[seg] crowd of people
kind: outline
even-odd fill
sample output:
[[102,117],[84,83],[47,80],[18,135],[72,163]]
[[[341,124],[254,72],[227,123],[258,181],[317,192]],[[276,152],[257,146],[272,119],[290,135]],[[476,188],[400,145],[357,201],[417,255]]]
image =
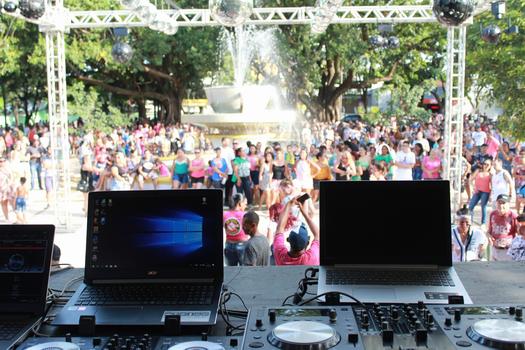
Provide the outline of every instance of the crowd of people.
[[[284,247],[292,249],[285,256],[308,255],[293,262],[314,263],[318,257],[317,231],[310,221],[316,203],[319,199],[319,183],[324,180],[349,181],[433,180],[442,178],[444,165],[444,116],[437,114],[426,122],[406,120],[402,125],[394,120],[388,125],[374,125],[361,121],[329,123],[306,121],[296,126],[296,137],[292,140],[265,144],[224,137],[219,144],[213,145],[205,131],[193,125],[139,124],[132,128],[120,127],[109,133],[90,130],[79,130],[70,137],[70,153],[78,157],[81,176],[76,188],[84,194],[84,211],[87,207],[87,192],[101,190],[119,190],[153,188],[216,188],[224,190],[224,204],[230,208],[231,217],[225,217],[226,246],[225,254],[228,264],[252,263],[254,252],[246,252],[244,243],[256,238],[250,249],[264,245],[253,231],[258,221],[254,210],[266,210],[275,226],[262,235],[273,244],[274,254],[261,260],[265,263],[291,263],[278,252]],[[459,261],[485,258],[482,254],[466,253],[472,244],[474,227],[484,235],[483,248],[491,247],[491,258],[496,260],[519,259],[508,250],[516,245],[512,238],[520,236],[521,228],[518,214],[525,203],[525,144],[504,138],[488,118],[477,116],[465,116],[462,166],[465,209],[453,233],[455,256]],[[29,190],[53,190],[53,169],[48,152],[50,137],[48,127],[39,125],[31,128],[2,129],[0,140],[0,199],[6,221],[10,206],[18,213],[17,222],[24,222],[23,214]],[[481,208],[481,222],[474,222],[474,211],[478,204]],[[299,204],[296,197],[305,193],[311,198]],[[288,211],[285,231],[281,226],[280,218]],[[467,218],[469,230],[462,229]],[[245,233],[244,217],[249,228]],[[280,237],[288,237],[287,243]]]

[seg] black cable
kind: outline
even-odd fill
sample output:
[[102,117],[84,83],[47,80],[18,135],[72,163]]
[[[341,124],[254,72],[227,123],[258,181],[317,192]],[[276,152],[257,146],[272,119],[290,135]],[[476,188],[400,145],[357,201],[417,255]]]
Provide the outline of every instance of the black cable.
[[358,304],[364,308],[366,309],[366,307],[361,301],[354,297],[346,293],[335,291],[333,292],[328,292],[320,294],[312,298],[306,300],[300,303],[299,306],[302,306],[320,298],[327,295],[332,294],[336,294],[340,295],[345,296],[353,300]]
[[286,306],[286,302],[291,298],[294,297],[295,294],[291,295],[290,295],[285,298],[281,305],[282,306]]
[[[219,305],[219,311],[223,320],[227,325],[227,334],[232,334],[233,331],[240,331],[244,332],[245,322],[238,325],[234,325],[230,320],[230,316],[236,318],[246,319],[249,311],[245,303],[240,295],[234,292],[226,291],[222,293]],[[227,310],[226,303],[231,300],[232,296],[238,298],[245,310]]]

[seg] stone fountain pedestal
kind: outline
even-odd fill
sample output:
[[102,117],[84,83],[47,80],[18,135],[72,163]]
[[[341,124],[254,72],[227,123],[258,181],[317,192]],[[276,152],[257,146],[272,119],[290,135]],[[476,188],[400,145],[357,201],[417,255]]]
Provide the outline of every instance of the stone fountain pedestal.
[[283,141],[291,138],[292,126],[296,119],[298,113],[294,110],[282,110],[278,94],[274,86],[218,86],[205,89],[211,111],[207,113],[182,115],[182,123],[188,123],[207,128],[213,145],[218,145],[222,137],[227,137],[255,142]]

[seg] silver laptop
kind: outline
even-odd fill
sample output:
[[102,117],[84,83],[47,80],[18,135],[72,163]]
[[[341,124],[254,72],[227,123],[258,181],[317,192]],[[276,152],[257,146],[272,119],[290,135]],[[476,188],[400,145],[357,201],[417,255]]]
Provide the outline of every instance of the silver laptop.
[[38,324],[45,312],[48,283],[55,227],[51,225],[0,225],[0,349],[9,349],[24,338],[34,326]]
[[[334,181],[320,183],[320,269],[318,293],[337,291],[351,295],[362,302],[413,303],[420,301],[438,304],[448,303],[449,296],[462,296],[466,304],[473,303],[452,265],[450,190],[448,181]],[[350,298],[342,297],[342,302],[351,302]]]
[[215,325],[223,280],[222,190],[164,190],[159,191],[134,191],[90,192],[89,197],[85,275],[84,282],[53,321],[54,325],[78,325],[80,316],[95,316],[96,325],[163,325],[168,315],[178,315],[182,325]]

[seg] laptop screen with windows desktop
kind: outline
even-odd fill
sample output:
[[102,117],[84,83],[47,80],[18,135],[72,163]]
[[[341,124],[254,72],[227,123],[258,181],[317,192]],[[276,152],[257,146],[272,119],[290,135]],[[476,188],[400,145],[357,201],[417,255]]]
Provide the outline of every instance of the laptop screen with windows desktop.
[[222,240],[222,194],[220,190],[168,190],[164,191],[123,191],[90,193],[89,202],[86,259],[86,280],[113,279],[165,280],[208,276],[214,279],[223,267]]

